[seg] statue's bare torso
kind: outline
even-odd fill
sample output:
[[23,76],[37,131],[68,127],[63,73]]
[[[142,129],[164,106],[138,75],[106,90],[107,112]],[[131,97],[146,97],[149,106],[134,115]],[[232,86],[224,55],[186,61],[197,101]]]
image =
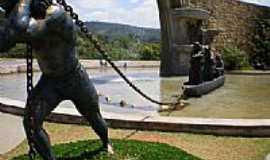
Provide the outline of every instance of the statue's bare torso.
[[28,31],[33,38],[31,38],[31,42],[36,54],[37,61],[43,74],[52,77],[60,77],[65,75],[72,71],[77,66],[78,62],[75,45],[76,37],[75,38],[74,26],[72,20],[63,10],[63,9],[58,6],[51,6],[47,11],[47,15],[45,20],[39,21],[32,19],[31,20]]

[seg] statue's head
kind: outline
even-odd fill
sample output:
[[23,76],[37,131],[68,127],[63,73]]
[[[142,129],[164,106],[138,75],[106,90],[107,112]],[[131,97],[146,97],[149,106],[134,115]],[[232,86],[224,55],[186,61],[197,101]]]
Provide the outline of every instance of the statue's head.
[[31,13],[34,18],[39,19],[44,19],[46,15],[46,11],[52,2],[48,0],[33,0],[32,2],[31,9]]
[[18,2],[20,0],[0,0],[0,7],[5,11],[6,15],[10,15],[9,14],[11,11],[15,6]]

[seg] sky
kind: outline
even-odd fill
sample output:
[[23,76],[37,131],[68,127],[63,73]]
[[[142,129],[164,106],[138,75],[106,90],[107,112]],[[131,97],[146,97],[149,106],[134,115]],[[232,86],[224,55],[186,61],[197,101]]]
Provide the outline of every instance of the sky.
[[[67,0],[67,2],[73,6],[75,11],[78,12],[81,18],[86,21],[103,21],[108,22],[128,24],[138,26],[157,28],[159,28],[159,19],[158,8],[155,0]],[[270,6],[270,0],[240,0],[252,3],[257,3],[257,4]]]

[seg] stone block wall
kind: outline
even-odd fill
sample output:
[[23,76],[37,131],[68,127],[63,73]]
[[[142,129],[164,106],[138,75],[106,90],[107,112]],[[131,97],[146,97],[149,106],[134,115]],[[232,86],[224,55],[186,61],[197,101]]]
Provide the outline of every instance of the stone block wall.
[[236,0],[191,0],[193,5],[203,8],[210,11],[210,18],[207,25],[210,28],[218,28],[224,30],[221,34],[215,38],[213,46],[218,50],[222,50],[225,46],[236,46],[245,51],[249,54],[252,52],[252,39],[254,31],[256,20],[263,18],[264,19],[270,19],[270,7],[265,7],[247,3]]

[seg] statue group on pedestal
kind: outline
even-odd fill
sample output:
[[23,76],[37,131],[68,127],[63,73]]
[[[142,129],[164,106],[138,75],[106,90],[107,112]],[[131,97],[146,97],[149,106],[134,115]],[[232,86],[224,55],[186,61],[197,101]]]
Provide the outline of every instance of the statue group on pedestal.
[[223,75],[224,73],[224,64],[220,54],[214,54],[209,46],[204,46],[199,43],[200,42],[196,42],[194,43],[193,44],[193,49],[191,55],[190,66],[189,77],[189,81],[184,84],[187,85],[198,85],[204,82],[211,81],[218,77]]

